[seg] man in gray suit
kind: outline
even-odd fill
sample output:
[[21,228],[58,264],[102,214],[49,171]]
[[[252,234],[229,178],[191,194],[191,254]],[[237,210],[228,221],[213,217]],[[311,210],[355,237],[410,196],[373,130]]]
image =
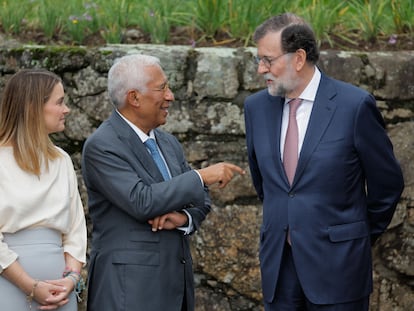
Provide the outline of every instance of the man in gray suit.
[[[157,57],[142,55],[129,55],[121,58],[113,65],[108,74],[108,92],[115,109],[112,114],[87,140],[84,146],[82,162],[82,170],[88,193],[89,212],[93,225],[91,252],[89,262],[88,311],[190,311],[194,310],[194,287],[192,265],[189,243],[189,235],[198,229],[210,210],[210,201],[207,186],[218,183],[221,188],[226,186],[236,173],[245,174],[241,167],[223,162],[198,170],[191,170],[185,158],[181,145],[175,137],[156,127],[166,123],[169,105],[175,99]],[[147,144],[152,138],[156,151],[151,151]],[[152,152],[158,153],[153,159]]]

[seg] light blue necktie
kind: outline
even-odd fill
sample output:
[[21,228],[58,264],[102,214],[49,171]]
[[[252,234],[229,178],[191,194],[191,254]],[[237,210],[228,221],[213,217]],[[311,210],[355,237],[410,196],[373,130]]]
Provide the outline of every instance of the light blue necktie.
[[160,152],[159,151],[155,140],[151,138],[150,138],[145,141],[145,146],[149,149],[152,156],[165,181],[170,179],[170,174],[169,176],[168,170],[164,161],[161,156]]

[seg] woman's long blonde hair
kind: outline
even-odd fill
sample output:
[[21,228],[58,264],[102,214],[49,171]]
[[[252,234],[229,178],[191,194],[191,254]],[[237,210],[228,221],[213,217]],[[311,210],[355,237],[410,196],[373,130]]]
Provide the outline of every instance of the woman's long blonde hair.
[[60,156],[59,152],[50,139],[46,128],[43,109],[45,104],[49,99],[52,92],[57,83],[61,83],[61,79],[55,74],[49,71],[41,69],[24,69],[13,75],[8,81],[4,89],[0,106],[0,145],[12,145],[15,159],[20,168],[25,171],[40,176],[42,164],[43,163],[48,170],[48,162]]

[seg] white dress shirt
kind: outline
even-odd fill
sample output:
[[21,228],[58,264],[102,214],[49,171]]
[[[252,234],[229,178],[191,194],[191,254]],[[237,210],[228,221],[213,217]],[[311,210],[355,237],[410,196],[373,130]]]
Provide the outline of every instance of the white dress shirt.
[[[298,126],[298,157],[299,157],[308,125],[314,102],[321,78],[321,74],[318,68],[315,65],[315,71],[313,76],[311,80],[304,90],[298,98],[302,99],[302,103],[298,108],[296,113],[296,117]],[[289,115],[289,106],[288,102],[292,99],[286,98],[283,110],[282,122],[281,127],[280,152],[283,162],[283,154],[286,134],[288,125]]]

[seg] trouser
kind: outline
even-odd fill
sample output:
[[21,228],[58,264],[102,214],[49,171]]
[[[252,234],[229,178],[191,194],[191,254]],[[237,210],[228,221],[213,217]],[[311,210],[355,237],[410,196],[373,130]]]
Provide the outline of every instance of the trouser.
[[290,245],[286,242],[283,255],[278,282],[276,287],[275,298],[272,303],[265,302],[265,311],[368,311],[369,307],[369,296],[359,300],[340,304],[319,305],[311,303],[305,296],[297,275],[297,274]]

